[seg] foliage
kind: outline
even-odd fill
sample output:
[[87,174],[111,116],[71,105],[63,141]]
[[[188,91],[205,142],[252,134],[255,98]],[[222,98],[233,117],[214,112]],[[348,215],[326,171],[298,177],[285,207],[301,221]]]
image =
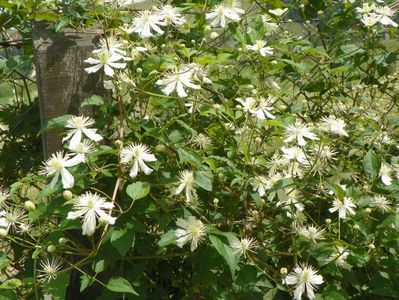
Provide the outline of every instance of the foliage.
[[[0,231],[4,248],[0,256],[0,268],[10,277],[0,285],[0,296],[9,299],[40,299],[46,294],[59,299],[71,297],[77,290],[81,297],[100,299],[200,299],[285,299],[289,297],[319,299],[399,299],[398,213],[399,173],[397,89],[397,25],[387,5],[360,1],[257,1],[240,4],[234,1],[173,1],[173,7],[161,5],[141,11],[144,4],[126,0],[78,0],[74,1],[0,1],[3,10],[15,23],[28,28],[27,19],[46,19],[53,30],[60,31],[65,27],[100,27],[104,32],[101,43],[86,61],[86,73],[105,72],[104,86],[113,92],[110,100],[96,95],[82,100],[82,106],[96,107],[94,118],[79,116],[60,116],[39,132],[64,126],[63,150],[48,159],[40,171],[33,170],[3,190],[0,196]],[[26,190],[34,190],[34,197],[26,198]],[[9,140],[10,146],[20,140]]]

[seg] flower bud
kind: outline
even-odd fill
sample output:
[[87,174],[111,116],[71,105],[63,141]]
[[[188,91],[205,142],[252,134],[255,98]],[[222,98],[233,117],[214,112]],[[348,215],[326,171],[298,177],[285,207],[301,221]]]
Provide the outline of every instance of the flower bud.
[[139,75],[140,74],[142,73],[142,69],[141,68],[137,68],[136,71]]
[[354,230],[359,230],[360,228],[361,227],[357,224],[353,225],[353,227]]
[[47,248],[47,252],[52,253],[56,251],[56,247],[53,245],[49,245]]
[[32,211],[36,209],[36,206],[34,202],[30,201],[25,201],[24,204],[24,208],[28,211]]
[[327,225],[331,225],[331,221],[332,223],[331,219],[327,218],[326,220],[325,218],[325,222]]
[[166,146],[162,144],[159,144],[155,146],[155,151],[158,152],[162,152],[166,151]]
[[239,51],[237,52],[242,52],[243,50],[242,46],[241,48],[240,46],[237,50]]
[[214,205],[218,205],[219,201],[219,199],[218,198],[214,198],[213,201]]
[[210,34],[210,38],[213,40],[219,37],[219,34],[216,32],[211,32]]
[[221,107],[220,104],[214,104],[213,107],[215,110],[220,110]]
[[272,60],[271,63],[273,65],[277,65],[278,63],[278,61],[276,60]]
[[324,12],[321,10],[320,9],[317,13],[317,14],[320,18],[324,17]]
[[62,237],[62,238],[59,239],[58,242],[61,246],[62,244],[62,246],[67,244],[68,240],[68,239]]
[[166,44],[161,44],[161,46],[160,46],[163,50],[166,46]]
[[302,9],[304,9],[305,5],[304,4],[300,4],[299,8],[300,7]]
[[204,28],[204,32],[207,33],[209,33],[211,30],[211,26],[210,25],[206,25]]
[[195,44],[196,41],[195,40],[191,40],[191,44]]
[[365,211],[365,213],[370,214],[371,212],[371,208],[366,208]]
[[368,247],[370,250],[374,250],[375,249],[375,245],[372,243],[368,245]]
[[6,229],[2,228],[0,228],[0,238],[3,238],[7,236],[8,235],[8,231]]
[[72,200],[73,196],[72,192],[69,190],[64,190],[62,196],[63,194],[63,198],[68,201],[71,200]]
[[283,275],[287,275],[288,271],[286,267],[285,269],[284,267],[280,269],[280,274]]

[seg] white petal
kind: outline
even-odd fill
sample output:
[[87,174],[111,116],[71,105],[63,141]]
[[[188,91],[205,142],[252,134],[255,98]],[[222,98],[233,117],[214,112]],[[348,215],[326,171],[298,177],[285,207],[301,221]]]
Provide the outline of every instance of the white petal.
[[62,168],[61,171],[62,180],[63,188],[66,189],[72,188],[74,184],[74,178],[68,170],[64,168]]
[[76,149],[80,143],[81,141],[82,136],[82,132],[81,129],[77,129],[73,135],[70,141],[69,148],[72,149]]
[[90,67],[83,69],[89,74],[94,73],[101,69],[102,68],[102,64],[100,64]]
[[102,136],[96,133],[96,129],[89,129],[85,128],[81,130],[83,131],[83,133],[90,139],[96,142],[100,141],[104,138]]
[[96,225],[96,219],[95,215],[93,211],[90,211],[85,215],[82,228],[82,234],[85,235],[91,236],[94,233]]
[[129,175],[131,178],[135,178],[137,176],[138,172],[138,163],[136,158],[133,163],[133,165],[130,171]]

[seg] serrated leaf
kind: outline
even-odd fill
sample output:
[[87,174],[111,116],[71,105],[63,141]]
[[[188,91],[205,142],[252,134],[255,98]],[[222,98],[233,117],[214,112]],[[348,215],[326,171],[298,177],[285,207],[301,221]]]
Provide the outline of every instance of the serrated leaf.
[[378,176],[381,164],[380,160],[376,153],[371,149],[370,149],[364,158],[363,163],[364,170],[369,177],[375,180]]
[[123,293],[129,293],[138,296],[138,294],[133,288],[131,284],[125,279],[121,277],[112,277],[106,286],[107,289],[114,292]]
[[127,186],[126,191],[126,192],[132,199],[134,201],[141,199],[145,197],[149,194],[150,190],[150,184],[147,182],[136,182]]

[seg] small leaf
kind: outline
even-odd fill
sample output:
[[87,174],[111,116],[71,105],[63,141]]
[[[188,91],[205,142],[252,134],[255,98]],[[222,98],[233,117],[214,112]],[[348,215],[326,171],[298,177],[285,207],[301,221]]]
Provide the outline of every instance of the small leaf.
[[111,243],[118,251],[122,256],[126,255],[127,251],[133,246],[135,239],[135,232],[133,224],[129,223],[126,223],[123,228],[115,229],[117,228],[114,229],[111,235],[111,240],[110,238]]
[[138,294],[133,288],[131,284],[125,279],[121,277],[112,277],[106,286],[107,289],[114,292],[125,293],[129,293],[138,296]]
[[172,244],[176,245],[176,239],[175,230],[169,230],[169,231],[163,234],[157,244],[158,244],[159,247],[165,247]]
[[378,176],[381,163],[380,162],[379,158],[375,152],[374,151],[370,149],[364,158],[363,163],[364,170],[367,174],[369,176],[373,179],[376,179]]
[[88,97],[84,99],[80,106],[82,107],[89,106],[100,106],[104,104],[105,103],[103,98],[102,97],[97,95],[93,95],[93,96]]
[[50,119],[46,124],[45,126],[41,128],[41,129],[37,135],[38,136],[47,131],[52,129],[63,128],[64,128],[67,122],[72,116],[73,115],[64,115],[62,116]]
[[135,183],[128,185],[126,189],[127,194],[135,201],[139,199],[141,199],[145,197],[149,194],[150,190],[150,184],[147,182],[135,182]]
[[197,185],[204,189],[208,191],[212,191],[212,181],[211,181],[213,178],[212,173],[208,171],[198,171],[194,172],[194,180]]
[[10,279],[4,282],[0,285],[0,289],[14,289],[22,285],[22,281],[14,278],[15,279]]

